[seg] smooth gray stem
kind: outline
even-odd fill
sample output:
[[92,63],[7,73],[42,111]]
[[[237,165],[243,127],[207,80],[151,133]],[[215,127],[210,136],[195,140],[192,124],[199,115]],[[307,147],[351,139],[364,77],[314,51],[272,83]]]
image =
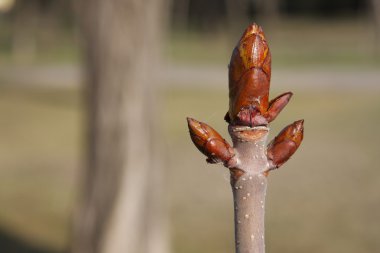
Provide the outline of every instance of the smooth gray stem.
[[265,199],[267,184],[267,180],[265,176],[261,174],[245,174],[238,179],[232,186],[234,202],[234,206],[235,238],[235,245],[236,253],[265,253],[264,229]]
[[265,253],[264,225],[265,207],[265,200],[267,184],[267,179],[263,172],[267,171],[269,166],[266,154],[266,141],[269,129],[264,134],[255,135],[255,130],[249,130],[254,137],[246,138],[242,135],[233,131],[230,127],[230,134],[233,140],[235,152],[238,161],[236,167],[244,172],[238,179],[231,177],[231,183],[233,194],[234,202],[235,242],[236,253]]

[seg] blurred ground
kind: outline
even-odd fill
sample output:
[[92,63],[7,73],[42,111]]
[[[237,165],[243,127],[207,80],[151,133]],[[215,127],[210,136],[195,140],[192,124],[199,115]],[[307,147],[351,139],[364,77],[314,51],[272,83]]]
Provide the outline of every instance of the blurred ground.
[[[362,20],[346,23],[291,22],[264,27],[270,41],[274,64],[271,97],[291,89],[295,94],[291,102],[272,126],[272,136],[287,124],[301,118],[305,118],[305,140],[297,154],[282,169],[271,173],[267,204],[266,228],[267,252],[297,253],[380,252],[380,190],[380,174],[377,162],[380,135],[377,131],[380,120],[380,86],[379,61],[376,57],[370,27]],[[0,232],[0,248],[13,240],[24,242],[25,248],[15,252],[64,251],[69,238],[70,217],[78,186],[76,182],[83,156],[83,107],[79,65],[75,62],[49,62],[34,64],[18,64],[0,63],[0,207]],[[167,64],[162,67],[160,96],[164,134],[163,147],[167,148],[167,190],[169,199],[173,253],[216,252],[233,252],[232,199],[226,170],[220,166],[207,165],[203,158],[190,142],[186,127],[185,116],[191,116],[210,124],[227,137],[226,125],[223,118],[227,108],[227,65],[233,42],[222,34],[213,40],[194,34],[175,34],[171,36],[166,50]]]

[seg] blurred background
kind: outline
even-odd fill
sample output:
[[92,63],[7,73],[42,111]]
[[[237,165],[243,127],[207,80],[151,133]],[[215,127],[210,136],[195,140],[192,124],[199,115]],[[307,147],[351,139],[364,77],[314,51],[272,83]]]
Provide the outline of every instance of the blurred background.
[[[159,6],[146,1],[145,6],[131,7],[128,0],[112,0],[112,8],[97,1],[83,1],[81,5],[63,0],[0,0],[0,251],[16,253],[101,252],[97,250],[73,250],[73,244],[84,236],[75,228],[83,219],[75,218],[77,209],[82,210],[87,196],[81,192],[93,187],[91,169],[97,167],[106,174],[115,166],[130,172],[114,176],[134,180],[144,182],[144,176],[134,178],[139,166],[147,170],[145,176],[157,179],[155,184],[141,184],[143,189],[153,190],[157,194],[146,200],[160,210],[159,216],[147,214],[155,222],[159,240],[150,252],[198,253],[234,252],[232,195],[230,191],[229,174],[223,166],[207,165],[204,158],[192,144],[188,135],[185,117],[190,116],[210,124],[229,140],[224,118],[228,103],[227,66],[232,49],[246,26],[255,21],[263,27],[272,52],[271,98],[290,89],[294,94],[291,102],[271,126],[271,137],[275,136],[284,126],[298,119],[305,118],[305,136],[303,144],[291,160],[279,170],[271,173],[267,198],[266,231],[267,252],[353,253],[380,252],[380,169],[378,164],[380,135],[377,131],[380,123],[380,0],[238,0],[187,0],[159,1]],[[149,164],[143,166],[126,151],[128,161],[103,167],[95,163],[97,143],[96,116],[102,108],[101,94],[106,92],[113,89],[109,99],[120,101],[111,95],[132,90],[143,107],[154,108],[151,122],[138,118],[131,118],[151,127],[153,145],[159,151],[160,168],[151,173]],[[138,65],[140,42],[148,48],[154,47],[155,64]],[[120,19],[109,23],[107,17],[136,12],[143,7],[144,12],[136,22]],[[109,199],[121,190],[114,203],[131,193],[131,189],[121,186],[116,190],[106,192],[104,199]],[[130,114],[127,101],[117,112],[108,106],[106,115],[113,115],[118,119]],[[137,79],[120,78],[118,88],[108,76],[119,77],[125,68],[127,73],[142,72]],[[103,149],[112,154],[120,152],[119,147],[110,142]],[[152,37],[144,37],[144,31],[156,20],[160,20],[149,33]],[[100,201],[97,208],[121,206]],[[134,86],[144,83],[144,91],[135,93]],[[111,177],[97,184],[115,184]],[[136,223],[131,230],[135,231],[143,223]],[[97,230],[107,230],[108,226],[101,225]],[[111,29],[115,25],[129,29]],[[134,138],[126,137],[123,145]],[[136,139],[145,134],[136,132]],[[129,88],[123,89],[124,80]],[[132,252],[149,252],[141,249]],[[144,227],[151,231],[150,224]]]

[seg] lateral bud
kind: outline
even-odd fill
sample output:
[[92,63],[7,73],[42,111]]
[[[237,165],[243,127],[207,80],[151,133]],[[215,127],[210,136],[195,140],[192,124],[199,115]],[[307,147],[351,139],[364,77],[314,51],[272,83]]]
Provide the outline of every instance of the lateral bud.
[[208,157],[206,160],[209,163],[217,163],[221,162],[226,165],[234,155],[233,149],[222,137],[218,132],[208,125],[204,123],[191,118],[187,118],[188,125],[191,139],[195,145],[202,153]]
[[304,120],[299,120],[285,127],[271,142],[268,146],[267,151],[267,155],[268,159],[271,164],[269,170],[273,169],[278,168],[283,164],[293,155],[300,145],[302,141],[303,137],[303,130],[304,130],[303,126]]
[[287,105],[293,94],[292,92],[287,92],[285,93],[280,95],[273,99],[269,102],[269,106],[265,116],[266,120],[267,118],[268,123],[274,120],[286,105]]

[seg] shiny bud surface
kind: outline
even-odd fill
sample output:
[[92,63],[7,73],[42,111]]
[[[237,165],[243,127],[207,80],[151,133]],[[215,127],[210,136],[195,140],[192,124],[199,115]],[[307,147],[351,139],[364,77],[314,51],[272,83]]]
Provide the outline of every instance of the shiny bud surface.
[[196,147],[205,155],[208,157],[207,162],[212,163],[216,163],[221,162],[226,163],[234,156],[234,152],[232,148],[221,136],[218,132],[208,125],[204,123],[191,118],[187,118],[188,126],[191,138]]
[[266,112],[268,108],[268,103],[271,69],[271,56],[267,42],[264,34],[262,28],[255,24],[252,24],[246,29],[234,50],[232,54],[229,66],[229,96],[230,100],[229,107],[228,118],[233,125],[245,125],[249,126],[264,125],[268,123],[263,116]]
[[285,127],[275,138],[268,146],[267,153],[268,158],[273,164],[277,168],[281,166],[284,163],[293,155],[300,145],[303,139],[303,134],[304,130],[303,126],[304,120],[299,120]]
[[287,105],[293,94],[292,92],[288,92],[283,94],[282,94],[275,98],[270,101],[269,106],[269,107],[265,116],[266,120],[267,118],[268,123],[274,120],[286,105]]

